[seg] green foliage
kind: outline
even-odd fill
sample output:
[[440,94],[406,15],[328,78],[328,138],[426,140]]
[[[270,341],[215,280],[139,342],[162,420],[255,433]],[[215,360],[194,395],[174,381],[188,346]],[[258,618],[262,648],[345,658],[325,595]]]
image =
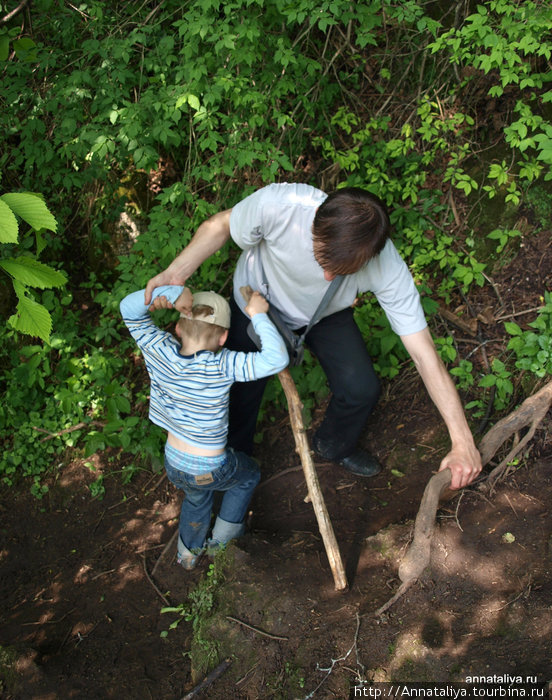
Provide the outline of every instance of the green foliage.
[[[16,331],[49,341],[52,325],[50,312],[33,297],[29,288],[47,289],[65,286],[67,279],[65,274],[37,260],[27,249],[27,243],[32,236],[36,239],[37,257],[44,249],[43,230],[56,232],[57,222],[41,197],[32,193],[8,193],[0,196],[0,243],[8,246],[0,251],[0,267],[9,277],[18,300],[16,312],[8,320],[8,325]],[[20,241],[19,219],[25,222],[30,228]],[[23,253],[15,256],[19,248]]]
[[505,329],[512,337],[508,344],[508,349],[513,350],[517,358],[515,364],[517,368],[527,371],[541,378],[552,373],[552,292],[545,292],[544,297],[545,305],[539,313],[535,321],[528,324],[530,328],[535,330],[524,331],[515,323],[511,322],[505,323]]
[[[496,411],[501,411],[509,407],[514,391],[513,379],[514,375],[514,367],[529,373],[536,378],[540,379],[552,373],[552,296],[551,292],[545,292],[544,300],[545,304],[534,321],[528,324],[532,330],[523,331],[515,322],[508,322],[504,324],[506,331],[512,336],[506,348],[513,351],[515,358],[513,366],[495,357],[491,364],[491,371],[479,380],[478,387],[485,389],[492,389],[492,396],[493,406]],[[468,388],[472,382],[469,378],[472,368],[470,363],[465,364],[450,371],[458,377],[463,388]],[[479,416],[483,415],[484,402],[482,398],[477,398],[467,404],[467,408],[475,411],[474,415]]]
[[[546,171],[545,179],[552,179],[552,127],[543,115],[543,105],[552,101],[550,58],[552,54],[552,41],[550,37],[550,28],[552,20],[552,8],[549,3],[528,1],[519,3],[508,0],[493,0],[478,5],[475,13],[469,15],[461,25],[441,34],[430,46],[432,52],[442,52],[448,55],[451,62],[466,69],[464,73],[466,82],[473,80],[479,71],[487,76],[490,85],[488,92],[491,97],[500,98],[514,87],[519,97],[516,102],[514,112],[517,118],[504,128],[505,141],[514,152],[521,156],[521,160],[517,161],[518,177],[533,181],[542,171]],[[515,185],[511,201],[518,204]]]
[[[473,202],[474,196],[498,199],[513,207],[534,206],[541,227],[549,226],[550,202],[544,179],[550,177],[552,130],[550,123],[550,4],[489,0],[449,27],[447,14],[437,20],[428,14],[432,7],[416,0],[352,3],[345,1],[194,0],[159,4],[86,2],[78,7],[49,0],[39,0],[0,29],[1,97],[0,170],[4,194],[0,199],[0,263],[15,307],[0,346],[0,378],[6,399],[0,407],[1,479],[11,484],[19,474],[27,476],[40,496],[42,473],[63,461],[67,448],[86,456],[110,448],[128,454],[131,465],[158,465],[164,434],[147,421],[147,379],[140,359],[119,318],[118,301],[167,265],[190,240],[200,221],[273,180],[308,181],[327,190],[344,185],[363,186],[383,198],[390,207],[394,240],[415,273],[427,315],[485,282],[485,260],[479,259],[478,235],[496,242],[496,253],[512,249],[518,232],[497,220],[490,233],[470,232],[455,210],[455,202]],[[392,381],[408,357],[375,301],[367,294],[354,311],[380,376]],[[499,154],[479,178],[473,164],[488,144],[488,133],[477,109],[482,84],[508,115]],[[533,374],[549,370],[546,341],[549,317],[543,312],[542,326],[512,334],[510,352]],[[229,292],[237,251],[231,243],[201,265],[190,281],[191,286]],[[317,360],[308,355],[303,367],[292,370],[305,406],[306,422],[328,389]],[[503,404],[507,401],[509,363],[495,365],[481,388],[473,378],[469,362],[461,360],[453,370],[460,386],[470,392],[493,390]],[[263,407],[266,416],[285,404],[279,383],[271,381]],[[435,339],[443,360],[454,363],[456,350],[450,338]],[[130,213],[138,230],[129,238],[119,224],[122,213]],[[50,345],[24,344],[20,331],[51,341]],[[53,293],[68,278],[68,292]],[[100,498],[102,482],[93,487]]]
[[498,254],[502,252],[513,238],[519,237],[522,235],[521,232],[515,229],[495,229],[486,235],[489,239],[496,240],[498,244],[496,248],[496,253]]
[[469,390],[474,385],[473,368],[473,364],[469,360],[461,359],[458,366],[451,368],[450,372],[456,379],[457,387],[461,390]]
[[493,387],[495,391],[494,396],[494,408],[498,411],[505,409],[509,404],[513,391],[513,385],[511,379],[512,373],[500,359],[494,358],[491,364],[492,372],[484,376],[479,382],[479,387],[484,388],[489,388]]
[[219,613],[221,604],[220,595],[222,587],[225,581],[225,570],[228,565],[229,553],[224,549],[216,553],[213,563],[209,565],[207,573],[189,593],[187,601],[178,605],[162,608],[161,612],[178,615],[170,624],[168,630],[161,631],[161,637],[167,637],[170,631],[175,629],[183,621],[191,623],[192,631],[192,640],[189,654],[191,659],[194,675],[202,675],[215,665],[218,660],[220,642],[210,633],[210,627]]

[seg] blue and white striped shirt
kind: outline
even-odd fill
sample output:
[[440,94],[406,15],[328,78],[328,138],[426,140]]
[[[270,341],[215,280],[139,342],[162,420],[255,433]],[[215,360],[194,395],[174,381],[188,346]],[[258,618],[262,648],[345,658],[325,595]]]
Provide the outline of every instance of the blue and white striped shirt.
[[[229,390],[234,381],[251,381],[277,373],[288,365],[287,351],[281,338],[266,314],[256,314],[252,319],[253,325],[262,342],[262,351],[248,353],[231,351],[224,348],[216,354],[206,349],[190,356],[180,354],[180,343],[169,333],[159,329],[151,319],[148,309],[144,303],[144,289],[128,295],[121,303],[120,308],[123,319],[131,334],[142,351],[151,381],[149,415],[150,420],[191,445],[211,449],[225,448],[228,423]],[[174,303],[184,287],[171,285],[157,288],[152,298],[162,295]]]

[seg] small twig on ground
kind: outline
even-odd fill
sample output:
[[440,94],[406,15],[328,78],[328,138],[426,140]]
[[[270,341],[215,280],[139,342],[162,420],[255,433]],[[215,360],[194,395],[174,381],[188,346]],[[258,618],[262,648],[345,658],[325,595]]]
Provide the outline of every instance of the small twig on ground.
[[516,516],[517,517],[519,517],[517,512],[510,500],[509,496],[506,493],[505,495],[506,499],[508,502],[512,510]]
[[73,608],[60,618],[55,620],[47,620],[23,623],[22,622],[22,626],[31,626],[47,624],[57,624],[61,622],[69,616],[73,612],[77,609]]
[[[314,697],[320,688],[326,681],[332,673],[337,663],[344,661],[348,658],[353,651],[357,649],[359,629],[360,629],[360,617],[357,611],[356,616],[356,628],[353,643],[352,645],[345,655],[337,659],[332,659],[330,668],[321,668],[317,663],[317,670],[319,670],[326,673],[326,675],[320,682],[313,691],[306,696],[304,700],[309,700]],[[358,660],[358,652],[357,654],[357,662]]]
[[167,607],[170,607],[170,602],[162,592],[161,592],[152,579],[147,569],[147,565],[145,556],[142,556],[143,566],[144,571],[147,579],[158,595],[163,601]]
[[153,472],[149,479],[148,480],[142,487],[142,491],[145,492],[148,490],[148,487],[151,482],[154,478],[159,477],[153,490],[155,490],[160,484],[164,479],[166,477],[166,473],[163,469],[163,472],[160,476],[158,472]]
[[168,478],[166,472],[164,472],[158,480],[150,491],[152,492],[156,491],[159,486]]
[[260,488],[265,486],[269,483],[287,474],[294,472],[303,470],[302,466],[298,466],[296,467],[291,467],[278,472],[275,474],[260,482],[257,488]]
[[[499,290],[498,287],[494,281],[484,272],[482,272],[483,277],[488,281],[496,295],[499,303],[502,309],[504,306],[504,304]],[[496,318],[495,321],[497,320]]]
[[29,2],[29,0],[22,0],[19,5],[0,19],[0,24],[5,24],[15,17],[18,13],[22,11]]
[[375,617],[379,617],[391,607],[412,585],[416,579],[406,581],[402,582],[399,588],[395,594],[383,605],[373,613],[369,613]]
[[221,676],[230,666],[232,662],[231,659],[227,658],[220,664],[200,683],[182,698],[182,700],[189,700],[197,695]]
[[497,612],[504,609],[515,602],[521,597],[525,595],[527,597],[531,590],[532,581],[532,577],[530,574],[528,582],[524,589],[515,596],[515,597],[508,601],[502,606],[498,608]]
[[257,628],[239,619],[227,615],[226,618],[228,620],[239,624],[262,636],[275,640],[282,641],[288,641],[290,638],[271,634]]
[[[294,472],[299,471],[303,471],[303,466],[296,466],[285,469],[276,473],[259,483],[258,488],[263,487],[269,483],[281,477]],[[317,462],[313,464],[316,468],[329,466],[333,466],[333,462]]]
[[46,433],[46,437],[42,438],[41,442],[66,434],[82,429],[89,426],[104,427],[106,424],[100,421],[93,420],[86,422],[81,422],[75,425],[59,431],[54,433],[41,428],[37,426],[33,426],[33,429],[39,432]]
[[461,222],[458,213],[454,199],[453,195],[452,190],[449,190],[449,200],[452,212],[457,226],[461,226]]
[[236,681],[235,685],[237,686],[241,685],[247,681],[251,675],[259,665],[259,662],[256,662],[245,674],[244,676],[237,681]]
[[513,318],[518,316],[540,311],[545,307],[539,306],[541,307],[536,307],[529,309],[508,314],[495,318],[495,323],[509,318]]
[[177,527],[175,532],[169,541],[165,546],[162,552],[156,562],[152,570],[152,576],[154,576],[159,565],[173,545],[179,533],[179,528]]
[[94,581],[103,576],[113,573],[118,573],[126,570],[136,565],[128,563],[120,567],[101,572],[92,577],[90,580]]
[[459,509],[461,501],[464,495],[465,491],[462,491],[458,499],[455,511],[455,521],[460,531],[463,532],[463,529],[460,524],[458,516]]

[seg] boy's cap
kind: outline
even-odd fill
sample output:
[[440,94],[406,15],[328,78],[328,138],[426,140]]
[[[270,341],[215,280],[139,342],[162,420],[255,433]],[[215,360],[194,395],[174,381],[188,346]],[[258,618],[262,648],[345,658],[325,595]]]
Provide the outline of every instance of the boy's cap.
[[226,329],[230,328],[230,323],[231,313],[229,304],[222,296],[212,291],[206,292],[193,293],[193,306],[202,305],[210,306],[213,310],[213,313],[207,316],[202,316],[199,320],[220,326]]

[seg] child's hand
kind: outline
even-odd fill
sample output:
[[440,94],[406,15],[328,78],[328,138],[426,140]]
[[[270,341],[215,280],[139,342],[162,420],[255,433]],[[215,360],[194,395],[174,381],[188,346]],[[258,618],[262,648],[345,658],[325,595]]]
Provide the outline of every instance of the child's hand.
[[269,308],[269,304],[266,300],[259,292],[255,291],[252,294],[245,308],[246,313],[251,317],[258,313],[267,313]]
[[174,308],[172,303],[164,296],[158,296],[151,304],[148,310],[151,312],[161,309],[170,309]]
[[192,313],[193,300],[193,296],[190,290],[185,286],[180,295],[176,300],[174,304],[174,308],[182,314],[187,317],[191,317]]

